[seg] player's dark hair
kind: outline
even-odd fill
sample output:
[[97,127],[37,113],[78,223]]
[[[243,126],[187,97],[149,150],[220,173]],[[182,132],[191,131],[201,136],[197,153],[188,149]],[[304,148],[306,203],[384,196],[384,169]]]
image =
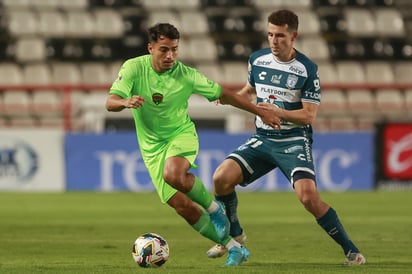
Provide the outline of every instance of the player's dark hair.
[[293,32],[298,30],[299,20],[298,21],[298,16],[293,12],[289,10],[279,10],[272,13],[268,16],[268,23],[270,23],[277,26],[282,26],[287,25],[288,27],[288,31]]
[[178,39],[180,38],[180,34],[176,27],[171,24],[167,23],[158,23],[148,29],[148,36],[149,42],[157,42],[161,36],[174,40],[174,39]]

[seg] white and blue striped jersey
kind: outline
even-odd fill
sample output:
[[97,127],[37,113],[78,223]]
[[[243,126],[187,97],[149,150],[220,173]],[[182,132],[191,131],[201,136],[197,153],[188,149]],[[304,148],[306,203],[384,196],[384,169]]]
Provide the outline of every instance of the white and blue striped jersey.
[[[296,50],[296,57],[288,62],[281,62],[276,59],[272,53],[270,48],[265,48],[252,53],[249,59],[249,69],[248,83],[256,89],[257,99],[257,103],[262,102],[268,102],[287,110],[302,109],[302,102],[307,102],[320,104],[321,91],[317,65],[302,53]],[[298,125],[288,121],[281,121],[281,130],[275,130],[269,126],[263,123],[260,117],[256,116],[255,123],[257,134],[280,136],[301,136],[303,131],[309,130],[312,131],[311,125]]]

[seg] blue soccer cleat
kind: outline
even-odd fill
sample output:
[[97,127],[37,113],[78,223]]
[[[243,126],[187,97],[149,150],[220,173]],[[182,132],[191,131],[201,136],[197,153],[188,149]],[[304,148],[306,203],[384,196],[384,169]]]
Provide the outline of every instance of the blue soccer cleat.
[[244,246],[240,247],[233,247],[227,252],[229,253],[225,266],[237,266],[241,264],[241,263],[245,261],[249,258],[250,254],[249,250]]
[[218,205],[218,209],[212,213],[209,214],[210,216],[211,221],[214,226],[218,236],[220,240],[222,240],[229,236],[230,224],[228,219],[226,215],[225,216],[225,211],[223,203],[216,201]]

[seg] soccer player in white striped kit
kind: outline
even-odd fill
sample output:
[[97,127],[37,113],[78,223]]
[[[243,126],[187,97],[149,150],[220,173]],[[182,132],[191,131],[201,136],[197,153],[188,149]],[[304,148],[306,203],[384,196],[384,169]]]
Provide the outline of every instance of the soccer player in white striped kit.
[[[275,129],[265,124],[258,115],[255,120],[256,132],[247,142],[233,151],[218,167],[213,177],[216,199],[224,203],[227,215],[230,221],[230,235],[243,245],[246,238],[237,216],[237,207],[238,201],[235,189],[236,185],[245,186],[278,167],[288,179],[302,205],[315,217],[318,224],[341,246],[346,257],[345,265],[360,265],[367,262],[356,245],[351,241],[333,208],[321,200],[316,184],[315,172],[312,154],[312,124],[316,116],[321,97],[321,88],[318,73],[317,65],[306,56],[293,47],[298,35],[298,17],[294,12],[287,10],[278,10],[269,15],[267,24],[269,48],[259,50],[251,54],[249,61],[249,71],[248,82],[238,93],[252,100],[256,96],[257,103],[260,107],[273,110],[281,120],[281,129]],[[206,254],[211,258],[220,257],[226,252],[226,248],[220,245],[214,245]]]

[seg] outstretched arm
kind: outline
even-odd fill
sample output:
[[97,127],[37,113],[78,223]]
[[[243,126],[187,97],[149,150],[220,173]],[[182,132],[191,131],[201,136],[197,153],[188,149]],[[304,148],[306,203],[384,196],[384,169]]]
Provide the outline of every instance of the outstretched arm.
[[108,111],[118,112],[126,108],[136,108],[136,109],[142,106],[144,102],[144,97],[135,95],[130,98],[123,98],[119,96],[114,94],[111,94],[107,97],[105,106]]
[[255,94],[255,91],[253,87],[247,84],[240,90],[240,91],[236,92],[224,89],[223,90],[219,100],[221,104],[229,104],[233,106],[247,111],[256,115],[260,116],[265,123],[270,126],[276,129],[280,128],[280,118],[276,115],[272,109],[259,107],[255,104],[251,102],[253,98],[253,94]]

